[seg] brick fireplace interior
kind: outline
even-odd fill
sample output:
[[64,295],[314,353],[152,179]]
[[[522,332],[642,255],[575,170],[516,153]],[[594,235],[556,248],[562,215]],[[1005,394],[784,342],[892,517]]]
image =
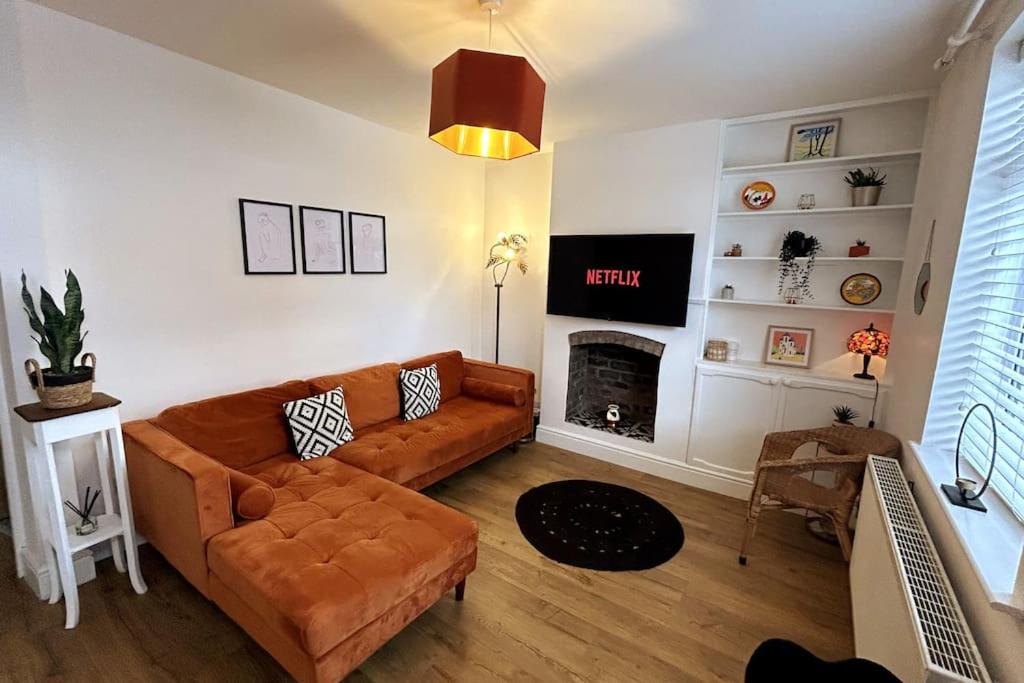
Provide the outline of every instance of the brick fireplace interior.
[[[647,442],[654,442],[659,370],[664,344],[644,337],[616,331],[582,331],[569,334],[570,351],[565,420],[570,423]],[[607,425],[606,418],[609,404],[618,404],[621,420],[614,428]]]

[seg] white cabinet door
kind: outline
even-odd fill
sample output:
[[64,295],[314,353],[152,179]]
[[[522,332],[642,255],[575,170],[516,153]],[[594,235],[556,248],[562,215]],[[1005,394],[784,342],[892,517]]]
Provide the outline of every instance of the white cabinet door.
[[765,434],[773,430],[778,419],[780,386],[780,378],[750,373],[732,372],[728,369],[698,367],[693,418],[687,460],[692,466],[726,476],[750,482]]
[[[808,429],[830,425],[834,419],[832,408],[838,405],[849,406],[860,415],[854,422],[859,426],[866,427],[871,417],[875,384],[866,382],[864,388],[856,388],[793,378],[783,378],[783,394],[780,430]],[[881,428],[880,419],[886,392],[881,390],[876,415],[879,422],[876,427]]]

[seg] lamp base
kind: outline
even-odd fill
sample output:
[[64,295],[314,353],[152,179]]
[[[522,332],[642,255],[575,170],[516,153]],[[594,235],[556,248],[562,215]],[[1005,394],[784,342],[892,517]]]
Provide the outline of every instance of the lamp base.
[[984,513],[988,511],[986,507],[978,498],[966,498],[956,486],[948,484],[942,484],[941,487],[946,496],[953,505]]
[[871,360],[872,356],[868,354],[863,354],[863,364],[862,371],[853,375],[853,377],[860,379],[869,380],[873,380],[876,378],[868,372],[869,365]]

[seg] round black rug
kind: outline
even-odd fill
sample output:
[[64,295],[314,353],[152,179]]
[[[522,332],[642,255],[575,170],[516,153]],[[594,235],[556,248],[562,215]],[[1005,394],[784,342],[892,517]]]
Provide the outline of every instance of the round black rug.
[[607,483],[584,480],[566,480],[546,484],[529,490],[518,499],[516,506],[516,519],[522,533],[532,546],[548,558],[564,564],[595,570],[620,571],[649,569],[668,561],[680,550],[684,542],[684,533],[681,523],[668,509],[653,499],[635,490]]

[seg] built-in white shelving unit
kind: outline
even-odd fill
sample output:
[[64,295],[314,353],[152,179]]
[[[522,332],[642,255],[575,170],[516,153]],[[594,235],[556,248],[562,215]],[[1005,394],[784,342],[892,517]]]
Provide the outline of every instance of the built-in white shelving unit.
[[[870,323],[891,333],[902,270],[922,255],[905,253],[905,244],[913,210],[918,167],[930,97],[923,93],[728,120],[722,123],[720,163],[716,189],[717,201],[705,271],[702,339],[695,362],[695,380],[686,463],[695,470],[733,481],[752,482],[758,453],[767,432],[818,427],[831,423],[833,405],[848,405],[861,414],[856,423],[864,427],[873,417],[883,430],[889,389],[884,380],[885,360],[873,360],[871,370],[882,382],[853,378],[861,369],[861,358],[847,352],[848,335]],[[778,254],[786,231],[799,230],[818,238],[822,244],[811,279],[813,298],[798,305],[785,304],[778,292]],[[790,127],[794,124],[841,118],[837,157],[812,161],[785,162]],[[804,369],[764,363],[769,324],[814,329],[811,367]],[[889,177],[878,207],[852,207],[843,176],[852,168],[878,167]],[[839,294],[840,284],[850,275],[867,272],[879,277],[883,288],[880,298],[865,307],[846,304]],[[772,206],[760,212],[746,209],[739,198],[743,186],[756,179],[772,182],[778,194]],[[703,349],[708,338],[724,339],[738,346],[738,357],[725,363],[703,360]],[[848,249],[860,238],[872,247],[869,256],[850,258]],[[796,207],[802,193],[814,193],[817,208],[802,211]],[[724,257],[734,243],[743,244],[742,257]],[[735,285],[734,298],[726,299],[720,295],[725,284]]]
[[[718,205],[711,234],[711,249],[707,267],[704,339],[721,338],[737,343],[740,353],[733,366],[736,371],[762,363],[768,325],[774,324],[815,329],[810,375],[816,374],[815,367],[832,367],[845,353],[845,341],[851,332],[872,322],[879,328],[891,331],[901,276],[906,257],[905,248],[930,97],[929,92],[904,95],[728,120],[722,126],[720,172],[717,185]],[[785,304],[778,292],[778,254],[785,232],[796,229],[818,238],[822,244],[811,279],[813,297],[798,305]],[[804,161],[785,162],[790,129],[793,124],[841,118],[837,157]],[[857,167],[879,169],[889,177],[878,206],[852,207],[844,174]],[[880,298],[866,306],[853,306],[841,300],[840,285],[848,276],[868,272],[883,282]],[[765,180],[776,186],[776,200],[767,210],[755,211],[743,207],[740,191],[754,180]],[[847,250],[861,238],[872,247],[868,257],[850,257]],[[815,194],[815,209],[796,208],[802,194]],[[734,242],[743,245],[742,257],[723,256]],[[726,283],[735,286],[734,299],[723,299],[720,292]]]

